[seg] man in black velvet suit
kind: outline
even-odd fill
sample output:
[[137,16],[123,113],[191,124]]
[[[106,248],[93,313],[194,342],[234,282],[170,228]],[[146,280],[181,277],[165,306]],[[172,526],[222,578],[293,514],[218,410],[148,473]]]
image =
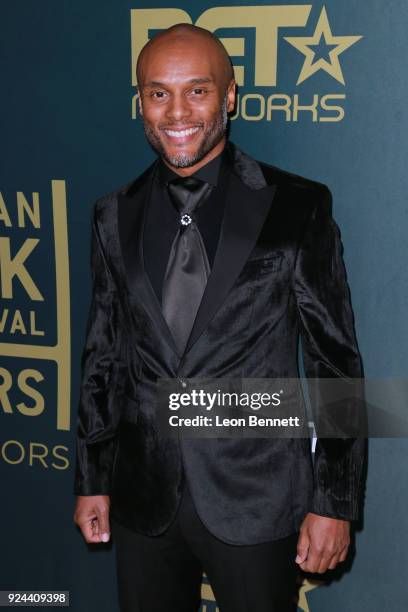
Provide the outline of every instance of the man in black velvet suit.
[[121,611],[188,612],[199,609],[201,574],[205,570],[221,612],[284,612],[294,609],[293,597],[297,570],[324,573],[346,559],[350,540],[350,523],[358,518],[365,445],[361,438],[317,439],[313,462],[309,438],[223,438],[175,439],[159,434],[155,383],[160,378],[173,378],[181,392],[192,378],[294,378],[299,377],[297,347],[300,333],[306,374],[310,378],[360,379],[362,370],[337,226],[331,215],[331,195],[327,186],[254,160],[226,138],[228,113],[234,110],[236,90],[231,64],[223,46],[212,34],[195,26],[180,24],[156,35],[143,49],[137,64],[140,106],[147,138],[159,157],[138,179],[97,200],[93,209],[92,230],[93,293],[82,360],[82,383],[78,416],[75,488],[77,503],[74,518],[88,543],[107,542],[112,530],[116,553]]

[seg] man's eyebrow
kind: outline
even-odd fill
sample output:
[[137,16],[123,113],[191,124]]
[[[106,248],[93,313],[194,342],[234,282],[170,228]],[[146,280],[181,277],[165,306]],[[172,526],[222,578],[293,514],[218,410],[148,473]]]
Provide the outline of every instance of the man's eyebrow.
[[[212,81],[214,80],[209,77],[201,77],[199,78],[193,78],[186,82],[189,84],[202,84],[214,82]],[[166,88],[167,85],[162,82],[153,80],[143,84],[143,87],[161,87]]]
[[150,81],[146,83],[143,83],[142,86],[144,87],[165,87],[165,84],[158,81]]
[[212,81],[214,80],[209,77],[203,77],[201,78],[195,78],[190,80],[189,83],[194,84],[200,84],[209,83],[214,82]]

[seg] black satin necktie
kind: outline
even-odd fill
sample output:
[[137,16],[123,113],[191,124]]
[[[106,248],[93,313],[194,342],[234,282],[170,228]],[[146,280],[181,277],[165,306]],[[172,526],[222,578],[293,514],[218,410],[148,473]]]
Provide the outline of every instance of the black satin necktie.
[[181,355],[183,352],[194,322],[210,272],[210,268],[204,243],[194,218],[194,211],[205,202],[212,189],[211,185],[193,177],[180,177],[169,182],[168,189],[173,204],[180,214],[180,225],[171,247],[162,290],[162,304],[163,314],[173,335]]

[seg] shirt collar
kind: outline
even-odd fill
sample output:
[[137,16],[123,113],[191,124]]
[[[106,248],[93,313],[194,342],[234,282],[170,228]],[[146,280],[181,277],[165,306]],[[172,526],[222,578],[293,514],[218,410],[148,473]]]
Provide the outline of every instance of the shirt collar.
[[[190,176],[192,176],[197,178],[212,185],[217,186],[222,162],[226,157],[227,153],[227,147],[224,147],[223,151],[210,161]],[[159,163],[159,179],[162,184],[165,185],[170,181],[176,178],[180,178],[180,175],[175,172],[171,169],[160,158]]]

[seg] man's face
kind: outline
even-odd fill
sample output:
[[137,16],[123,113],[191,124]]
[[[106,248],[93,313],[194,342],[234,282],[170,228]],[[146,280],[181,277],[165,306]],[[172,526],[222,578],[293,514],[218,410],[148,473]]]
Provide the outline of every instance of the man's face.
[[185,37],[168,36],[156,42],[146,55],[142,65],[140,84],[140,110],[143,116],[145,133],[149,142],[159,155],[173,168],[189,168],[192,172],[214,157],[224,148],[227,122],[227,113],[233,110],[235,99],[235,85],[233,81],[228,82],[217,47],[199,36]]

